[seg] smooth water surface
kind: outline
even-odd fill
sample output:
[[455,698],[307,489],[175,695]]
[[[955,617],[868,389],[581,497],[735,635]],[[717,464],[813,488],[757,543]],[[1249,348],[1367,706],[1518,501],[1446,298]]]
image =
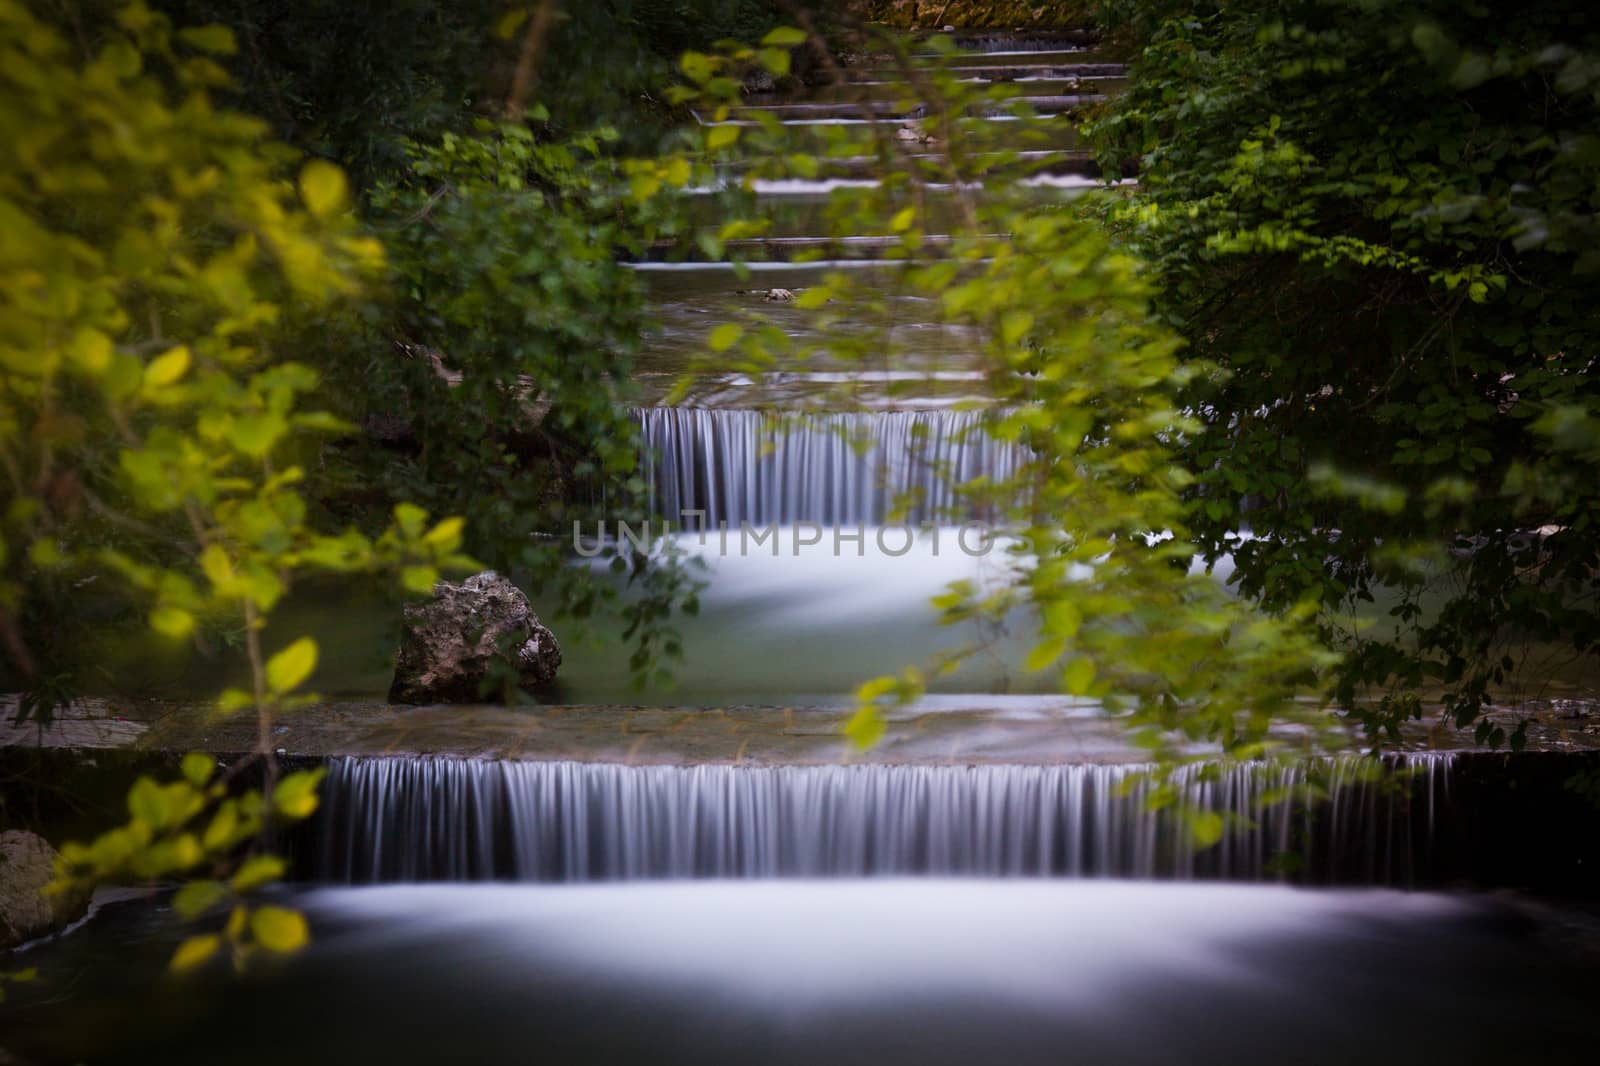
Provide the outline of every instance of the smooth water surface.
[[14,1051],[38,1062],[427,1063],[872,1064],[1216,1064],[1590,1063],[1594,958],[1557,948],[1557,930],[1504,907],[1439,895],[1111,882],[878,881],[672,883],[560,887],[427,885],[315,890],[298,895],[317,933],[312,947],[289,964],[235,980],[219,969],[197,983],[161,979],[158,967],[178,935],[169,914],[140,905],[108,910],[71,936],[29,953],[47,978],[0,1009],[0,1029]]

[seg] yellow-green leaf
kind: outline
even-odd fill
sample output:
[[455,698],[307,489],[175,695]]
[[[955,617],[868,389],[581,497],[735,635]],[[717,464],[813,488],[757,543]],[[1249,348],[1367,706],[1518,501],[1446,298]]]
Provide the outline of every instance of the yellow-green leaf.
[[242,864],[231,880],[230,885],[235,892],[244,893],[280,878],[287,868],[283,859],[272,855],[258,855],[252,857]]
[[708,344],[712,351],[719,352],[726,350],[736,343],[743,336],[744,330],[742,326],[736,323],[723,323],[711,331],[708,340]]
[[232,30],[220,24],[180,29],[178,35],[182,41],[199,50],[220,55],[233,55],[237,49],[236,41]]
[[895,214],[891,219],[889,225],[890,231],[896,233],[904,232],[910,228],[915,220],[916,212],[915,207],[908,206]]
[[228,800],[219,807],[202,837],[203,847],[208,851],[215,851],[233,844],[233,837],[239,824],[238,807],[234,801]]
[[221,946],[221,938],[215,934],[204,934],[188,938],[175,951],[169,963],[169,968],[176,972],[185,972],[201,965],[213,957]]
[[224,714],[231,714],[254,705],[255,698],[252,692],[238,688],[229,688],[224,690],[218,700],[217,706],[219,711]]
[[1042,670],[1056,662],[1066,649],[1067,645],[1066,639],[1058,637],[1043,642],[1033,648],[1025,660],[1024,667],[1030,671],[1037,671]]
[[58,566],[66,560],[58,541],[50,537],[43,537],[34,541],[31,545],[28,553],[29,561],[35,566],[46,569]]
[[153,779],[147,776],[140,776],[130,789],[127,798],[128,809],[134,819],[154,829],[160,829],[168,818],[170,811],[167,795]]
[[290,953],[303,948],[309,940],[309,932],[306,920],[302,914],[282,907],[267,905],[256,909],[250,916],[250,929],[257,943],[268,950],[279,953]]
[[316,790],[326,771],[325,767],[314,770],[296,772],[287,776],[276,786],[273,796],[273,804],[279,812],[287,817],[295,819],[305,818],[315,811],[318,801]]
[[287,420],[281,415],[269,411],[258,414],[247,414],[236,417],[229,428],[229,440],[238,451],[253,458],[259,458],[271,451],[278,441],[290,429]]
[[776,77],[783,77],[789,74],[791,65],[791,56],[787,50],[780,48],[762,48],[758,54],[758,61],[762,67]]
[[155,607],[149,617],[150,626],[159,633],[173,639],[185,639],[194,631],[196,621],[193,615],[185,610],[167,605]]
[[1089,658],[1076,658],[1064,670],[1064,685],[1068,693],[1075,696],[1083,696],[1087,693],[1094,680],[1096,672],[1094,664]]
[[435,567],[418,565],[404,567],[401,572],[401,581],[404,588],[408,591],[419,594],[431,593],[439,579],[439,572]]
[[514,35],[529,16],[530,12],[527,7],[515,8],[501,15],[496,24],[495,31],[496,36],[503,40],[508,40]]
[[326,217],[343,209],[348,199],[347,179],[340,167],[323,160],[311,160],[301,170],[299,181],[301,197],[312,214],[321,217]]
[[317,663],[318,651],[315,641],[308,637],[302,637],[270,658],[265,668],[267,686],[276,694],[287,693],[302,684],[310,675]]
[[687,51],[682,55],[679,65],[686,77],[698,84],[703,84],[711,77],[712,67],[710,58],[702,53]]
[[1189,809],[1184,814],[1195,844],[1201,848],[1213,846],[1221,840],[1224,829],[1224,820],[1218,812],[1201,809]]
[[220,882],[212,880],[191,881],[183,885],[173,897],[173,906],[179,916],[185,919],[195,918],[219,902],[225,897],[227,890]]
[[92,374],[101,374],[110,366],[113,350],[111,339],[97,330],[85,328],[77,332],[67,350],[68,357],[82,369]]
[[153,360],[144,368],[143,385],[146,390],[159,389],[176,383],[187,371],[191,363],[191,354],[188,346],[180,345],[165,352]]
[[706,136],[706,145],[709,150],[716,151],[734,144],[739,138],[741,134],[741,128],[735,125],[726,124],[709,126]]
[[445,552],[454,551],[460,544],[464,528],[464,517],[454,516],[442,520],[422,538],[424,543]]
[[216,767],[216,759],[209,754],[198,752],[192,752],[185,755],[181,763],[181,770],[185,778],[197,788],[203,787],[212,775]]
[[1032,327],[1034,322],[1034,317],[1031,312],[1020,309],[1013,309],[1005,312],[1001,317],[1001,328],[1002,338],[1007,345],[1016,345]]
[[775,47],[792,47],[804,44],[808,37],[803,30],[792,27],[779,27],[772,30],[763,37],[760,43],[764,46]]
[[882,710],[873,704],[859,707],[844,726],[844,732],[857,749],[864,750],[870,748],[879,742],[886,732],[887,722]]

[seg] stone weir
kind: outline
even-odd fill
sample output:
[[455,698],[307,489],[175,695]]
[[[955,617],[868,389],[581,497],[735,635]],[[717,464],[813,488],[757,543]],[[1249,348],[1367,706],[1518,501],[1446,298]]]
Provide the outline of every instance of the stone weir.
[[[1376,777],[1373,762],[1358,757],[1222,770],[1198,764],[1180,771],[1175,783],[1182,802],[1227,829],[1216,846],[1198,850],[1188,820],[1151,809],[1153,785],[1136,766],[1079,764],[1051,765],[625,766],[610,764],[401,757],[334,759],[324,789],[324,807],[300,848],[302,872],[313,881],[362,882],[460,880],[587,881],[624,879],[909,876],[1115,876],[1252,880],[1296,876],[1313,881],[1406,885],[1434,880],[1453,829],[1452,755],[1428,753],[1387,759]],[[1315,783],[1328,800],[1260,805],[1275,793],[1301,793]]]
[[[1383,779],[1367,780],[1354,760],[1186,774],[1181,790],[1194,808],[1219,814],[1228,832],[1215,849],[1189,850],[1184,823],[1145,811],[1134,751],[1086,708],[1058,717],[991,710],[902,712],[882,745],[863,755],[851,751],[837,733],[844,712],[782,709],[426,708],[398,711],[375,704],[335,704],[300,716],[277,733],[288,767],[329,766],[323,811],[286,842],[301,879],[332,881],[507,878],[534,880],[902,874],[1276,878],[1332,883],[1508,887],[1600,899],[1600,810],[1574,782],[1600,774],[1600,754],[1593,751],[1425,752],[1389,758]],[[0,737],[0,779],[7,782],[10,819],[55,839],[84,838],[124,818],[123,794],[141,772],[171,776],[183,750],[211,749],[231,761],[250,748],[250,729],[187,710],[100,706],[94,718],[81,708],[48,733]],[[1259,810],[1257,800],[1309,782],[1327,791],[1327,801]]]
[[[1186,819],[1148,809],[1149,784],[1129,765],[885,764],[762,767],[731,765],[654,766],[435,758],[333,759],[322,812],[292,843],[299,875],[315,881],[360,883],[443,880],[601,881],[625,879],[915,876],[1196,878],[1419,887],[1503,887],[1592,899],[1600,898],[1600,810],[1568,787],[1576,774],[1595,772],[1600,762],[1588,754],[1421,754],[1386,757],[1376,777],[1359,757],[1212,772],[1197,764],[1176,778],[1182,801],[1226,826],[1219,844],[1196,850]],[[1263,808],[1275,791],[1288,789],[1299,797]]]

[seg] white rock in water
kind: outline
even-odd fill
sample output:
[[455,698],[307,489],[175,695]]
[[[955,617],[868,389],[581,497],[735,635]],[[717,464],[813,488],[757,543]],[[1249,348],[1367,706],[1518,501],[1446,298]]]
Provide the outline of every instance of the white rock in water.
[[791,290],[784,288],[774,288],[768,290],[765,296],[765,300],[773,302],[787,302],[795,299],[795,294]]

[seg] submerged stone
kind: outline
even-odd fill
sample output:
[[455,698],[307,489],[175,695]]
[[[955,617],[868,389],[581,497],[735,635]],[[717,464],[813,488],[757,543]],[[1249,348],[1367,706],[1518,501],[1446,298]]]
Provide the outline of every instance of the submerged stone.
[[520,688],[538,688],[552,684],[563,657],[554,634],[537,618],[526,595],[509,580],[489,570],[457,584],[439,582],[432,600],[404,607],[404,629],[389,697],[390,703],[476,703],[500,681],[512,681]]

